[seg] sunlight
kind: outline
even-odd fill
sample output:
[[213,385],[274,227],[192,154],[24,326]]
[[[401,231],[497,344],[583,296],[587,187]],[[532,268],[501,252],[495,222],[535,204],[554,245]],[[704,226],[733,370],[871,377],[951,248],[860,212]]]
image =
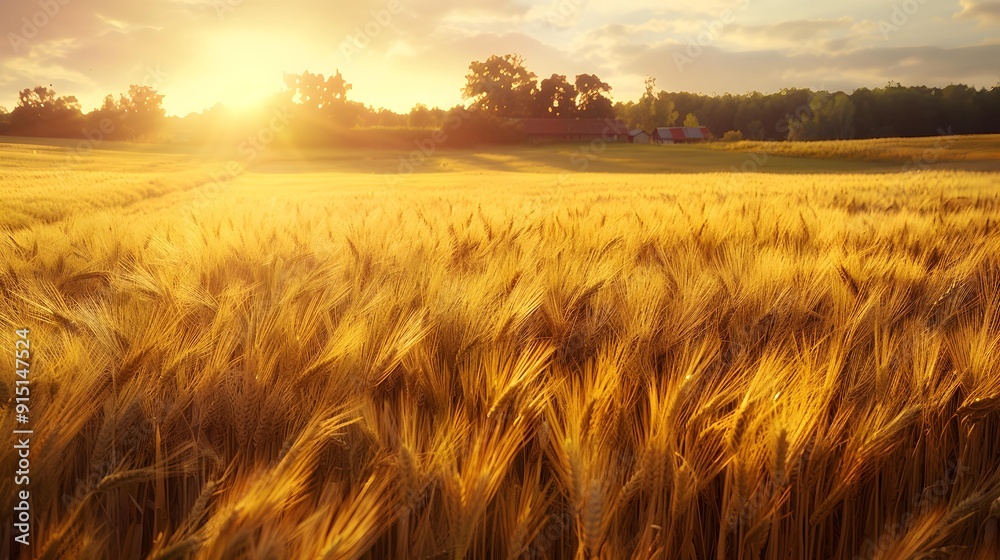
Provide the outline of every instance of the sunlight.
[[[178,104],[208,107],[219,101],[231,109],[242,110],[255,108],[271,95],[283,89],[282,77],[287,65],[287,60],[295,60],[295,52],[289,52],[290,44],[279,41],[266,41],[261,34],[245,31],[215,35],[210,39],[206,48],[206,56],[190,81],[191,89],[174,101]],[[282,51],[273,47],[280,43]],[[206,101],[196,104],[202,97]]]

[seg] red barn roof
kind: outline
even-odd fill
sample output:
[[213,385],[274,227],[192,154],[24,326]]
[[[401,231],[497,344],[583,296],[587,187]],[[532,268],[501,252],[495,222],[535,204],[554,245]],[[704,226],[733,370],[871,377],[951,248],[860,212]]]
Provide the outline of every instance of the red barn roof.
[[694,140],[702,140],[710,138],[711,135],[707,127],[659,127],[654,131],[654,136],[661,140],[671,140],[675,142],[684,142]]

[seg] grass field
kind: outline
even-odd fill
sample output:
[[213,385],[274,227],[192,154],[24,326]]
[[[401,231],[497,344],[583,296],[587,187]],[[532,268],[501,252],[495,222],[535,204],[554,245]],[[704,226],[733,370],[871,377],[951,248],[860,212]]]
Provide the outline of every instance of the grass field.
[[931,138],[886,138],[862,140],[806,142],[755,142],[751,141],[712,144],[713,148],[739,152],[760,151],[779,156],[801,157],[840,160],[889,161],[908,163],[915,167],[929,166],[940,163],[969,162],[978,162],[988,166],[1000,159],[1000,135],[973,135],[961,136],[943,135]]
[[[517,148],[498,153],[437,151],[414,159],[413,173],[397,174],[404,153],[270,151],[228,173],[225,158],[111,148],[77,153],[65,144],[0,143],[0,327],[13,365],[17,329],[30,329],[31,558],[765,558],[999,558],[1000,456],[1000,179],[990,141],[975,158],[964,144],[950,144],[918,169],[903,168],[919,147],[854,160],[814,159],[812,146],[782,147],[788,158],[754,145],[741,152],[704,147]],[[14,509],[18,456],[8,444],[0,454],[3,519]],[[2,372],[0,432],[16,431],[14,367]],[[11,543],[12,523],[3,523],[0,534]]]

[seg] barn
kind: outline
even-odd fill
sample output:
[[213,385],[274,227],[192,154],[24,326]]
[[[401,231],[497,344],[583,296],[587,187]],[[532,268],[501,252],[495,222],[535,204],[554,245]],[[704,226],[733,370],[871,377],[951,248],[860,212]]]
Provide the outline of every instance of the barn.
[[639,129],[636,129],[629,132],[628,139],[628,143],[639,144],[650,144],[651,140],[651,135],[643,130]]
[[574,142],[587,142],[599,140],[609,143],[625,142],[628,138],[628,129],[623,121],[612,119],[571,119],[549,118],[530,118],[519,120],[527,141],[533,143]]
[[660,144],[679,144],[703,142],[711,138],[711,134],[707,127],[659,127],[654,132],[652,138],[652,142]]

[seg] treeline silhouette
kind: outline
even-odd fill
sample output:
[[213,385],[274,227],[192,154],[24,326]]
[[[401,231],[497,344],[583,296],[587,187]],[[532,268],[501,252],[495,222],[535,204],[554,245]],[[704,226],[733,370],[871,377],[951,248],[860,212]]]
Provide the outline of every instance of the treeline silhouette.
[[615,112],[633,127],[679,125],[679,115],[693,116],[701,126],[707,126],[718,138],[732,130],[748,140],[826,140],[837,139],[930,136],[944,134],[983,134],[1000,132],[1000,83],[988,90],[957,84],[942,88],[921,86],[906,87],[895,82],[880,88],[861,88],[851,93],[788,89],[772,94],[752,93],[740,95],[727,94],[710,96],[684,92],[674,93],[660,92],[654,95],[649,87],[640,102],[616,103]]
[[148,86],[132,85],[127,94],[121,94],[117,100],[111,95],[106,96],[101,106],[87,114],[83,113],[79,102],[75,96],[58,96],[52,89],[42,86],[22,90],[19,94],[19,101],[14,110],[8,113],[5,108],[0,107],[0,134],[49,137],[85,138],[96,135],[109,139],[136,141],[145,139],[162,125],[165,113],[162,106],[163,96]]
[[471,63],[462,92],[467,103],[446,109],[417,104],[409,113],[399,113],[348,99],[352,87],[339,71],[329,77],[308,72],[284,75],[286,87],[254,110],[235,111],[220,105],[183,117],[166,117],[162,95],[150,86],[135,85],[116,97],[108,94],[100,107],[84,114],[76,97],[58,95],[51,87],[39,86],[22,90],[12,111],[0,107],[0,135],[78,138],[94,143],[100,140],[185,143],[280,142],[310,146],[340,145],[367,148],[407,148],[431,138],[434,146],[464,146],[518,142],[524,140],[516,119],[531,117],[559,119],[621,119],[630,127],[651,131],[658,126],[706,126],[716,138],[767,140],[813,140],[986,133],[1000,133],[1000,85],[979,89],[961,84],[939,88],[891,83],[876,89],[861,88],[851,93],[788,89],[775,93],[707,95],[661,90],[650,77],[639,100],[611,103],[611,86],[594,74],[581,74],[572,79],[558,74],[539,80],[519,55],[509,54]]

